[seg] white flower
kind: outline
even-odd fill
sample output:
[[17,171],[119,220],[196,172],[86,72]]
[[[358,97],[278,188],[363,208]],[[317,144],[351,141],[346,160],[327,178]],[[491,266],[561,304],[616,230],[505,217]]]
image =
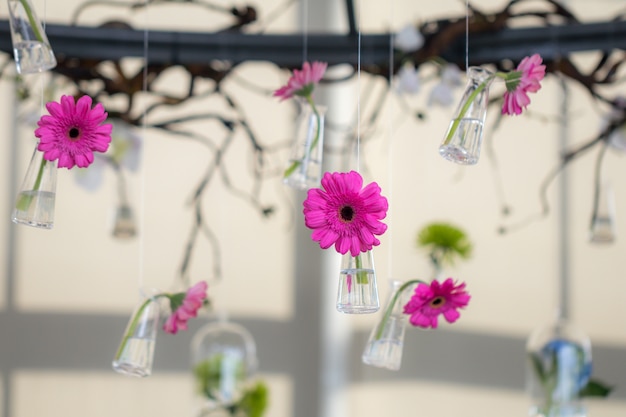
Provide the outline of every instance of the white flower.
[[[608,115],[604,116],[601,122],[601,129],[603,130],[607,128],[610,124],[622,119],[624,116],[626,109],[626,99],[619,97],[615,101],[620,108],[613,107]],[[626,125],[623,124],[615,129],[610,133],[608,140],[608,144],[615,149],[626,153]]]
[[422,34],[418,31],[416,27],[412,25],[406,25],[395,35],[394,40],[394,46],[401,51],[406,53],[415,51],[419,49],[423,46],[424,42],[424,38]]
[[457,86],[461,86],[463,83],[463,77],[462,79],[463,74],[456,65],[450,64],[446,64],[441,73],[441,81],[447,84],[452,87]]
[[626,152],[626,126],[621,126],[612,132],[612,133],[609,137],[609,145],[618,150],[622,152]]
[[415,94],[419,91],[420,87],[420,81],[419,77],[418,72],[412,64],[404,64],[399,70],[397,74],[397,92],[401,94],[404,93],[411,94]]
[[441,82],[434,86],[434,87],[431,91],[428,102],[428,105],[440,105],[446,107],[450,106],[454,102],[453,89],[448,83]]
[[456,65],[450,64],[446,64],[441,70],[440,76],[441,80],[431,91],[428,103],[430,105],[439,105],[447,107],[453,104],[454,98],[453,90],[457,87],[463,85],[463,74]]
[[97,154],[94,154],[94,161],[87,169],[77,169],[71,170],[75,173],[74,178],[77,184],[78,185],[87,191],[94,192],[98,190],[102,184],[104,179],[104,169],[107,163],[103,160],[101,155]]
[[[107,156],[124,168],[132,172],[136,172],[139,166],[142,144],[141,138],[135,131],[134,127],[119,119],[110,119],[109,121],[113,126],[111,147],[107,153]],[[101,156],[95,153],[94,161],[88,169],[81,169],[73,170],[75,174],[74,178],[79,186],[88,191],[95,191],[100,188],[104,180],[104,175],[105,167],[110,163]]]
[[141,153],[142,141],[141,137],[135,131],[134,127],[119,119],[113,119],[109,122],[113,123],[112,139],[110,156],[118,163],[133,172],[137,171],[139,165]]

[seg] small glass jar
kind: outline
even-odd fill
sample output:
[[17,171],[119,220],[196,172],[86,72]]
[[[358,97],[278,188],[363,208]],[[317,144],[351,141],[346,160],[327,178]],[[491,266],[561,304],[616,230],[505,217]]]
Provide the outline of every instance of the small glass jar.
[[614,195],[612,187],[608,181],[604,183],[596,185],[596,192],[590,228],[590,242],[600,244],[609,244],[614,243],[616,236],[615,214]]
[[440,155],[447,160],[463,165],[473,165],[478,162],[480,154],[483,136],[483,129],[486,116],[489,94],[489,87],[494,78],[494,74],[489,70],[479,67],[470,67],[467,74],[468,80],[464,93],[442,143],[439,148]]
[[8,0],[8,7],[12,41],[17,72],[23,74],[39,73],[55,67],[57,62],[41,23],[30,0]]
[[349,252],[343,255],[340,273],[337,301],[336,307],[339,312],[351,314],[361,314],[374,313],[379,310],[379,300],[374,263],[372,250],[360,253],[356,256],[352,256]]
[[198,330],[191,341],[191,349],[196,401],[200,414],[227,407],[239,401],[242,396],[249,378],[253,375],[257,367],[256,346],[253,338],[249,331],[237,324],[222,319],[208,323]]
[[289,161],[284,173],[283,180],[284,184],[296,189],[302,190],[312,188],[319,187],[322,174],[323,148],[324,138],[324,128],[326,108],[322,106],[317,106],[313,107],[308,102],[302,101],[300,114],[297,121],[296,138]]
[[383,315],[378,323],[372,330],[362,355],[362,359],[363,363],[374,366],[391,370],[399,370],[401,365],[403,346],[406,324],[406,318],[403,313],[403,306],[406,301],[404,296],[398,292],[403,283],[397,280],[390,280],[390,292],[387,304],[383,311]]
[[533,417],[586,417],[586,411],[579,394],[589,381],[592,367],[591,344],[589,339],[582,330],[571,324],[561,320],[554,324],[537,329],[530,337],[526,345],[527,357],[527,388],[532,402],[529,415]]
[[113,361],[112,366],[115,371],[129,376],[146,377],[151,375],[153,362],[156,339],[158,333],[161,320],[161,300],[156,297],[159,292],[155,289],[150,289],[142,292],[140,300],[129,321]]
[[39,151],[35,148],[20,190],[16,200],[12,216],[12,221],[17,224],[21,224],[44,229],[51,229],[54,224],[57,171],[56,161],[48,161],[44,159],[43,152]]

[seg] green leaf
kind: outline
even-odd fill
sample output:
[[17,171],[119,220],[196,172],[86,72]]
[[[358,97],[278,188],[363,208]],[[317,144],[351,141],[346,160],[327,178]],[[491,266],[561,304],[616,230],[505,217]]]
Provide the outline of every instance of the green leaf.
[[512,71],[508,73],[507,74],[505,78],[505,85],[508,92],[512,92],[515,91],[519,84],[521,80],[523,74],[522,71]]
[[240,408],[246,413],[247,417],[262,417],[268,405],[268,388],[263,382],[259,381],[251,388],[247,390],[239,403]]
[[582,397],[601,397],[603,398],[608,396],[614,387],[609,386],[598,380],[590,379],[586,386],[580,391],[579,395]]
[[546,377],[542,362],[540,356],[536,354],[530,352],[529,356],[535,372],[542,384],[544,384],[546,380]]
[[168,296],[170,303],[170,307],[172,312],[176,311],[183,303],[184,300],[187,293],[183,292],[182,293],[178,293]]
[[[196,389],[205,396],[210,399],[215,399],[215,393],[219,392],[221,386],[222,370],[222,363],[224,359],[224,355],[221,353],[216,353],[206,360],[199,363],[194,367],[194,374],[196,382]],[[245,377],[244,363],[241,359],[235,366],[235,373],[234,377],[239,380],[243,380]]]

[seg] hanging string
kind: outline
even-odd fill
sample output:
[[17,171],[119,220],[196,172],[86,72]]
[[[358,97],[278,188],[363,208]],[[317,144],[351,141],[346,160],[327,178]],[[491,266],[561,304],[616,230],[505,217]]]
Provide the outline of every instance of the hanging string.
[[360,13],[360,2],[357,2],[356,6],[356,10],[357,18],[356,16],[357,28],[357,115],[356,138],[356,168],[357,172],[360,172],[360,131],[361,109],[361,36]]
[[[393,119],[394,112],[392,108],[393,100],[390,100],[387,112],[388,134],[387,150],[388,178],[387,195],[389,206],[387,220],[387,231],[388,241],[387,245],[388,251],[388,279],[392,279],[393,275],[393,227],[392,225],[393,217],[393,148],[392,144],[393,138]],[[394,63],[394,34],[390,29],[389,44],[389,87],[388,94],[392,94],[393,85]],[[390,4],[390,28],[393,27],[394,17],[394,6],[395,0],[392,0]]]
[[[47,71],[43,71],[39,76],[40,90],[40,116],[42,115],[45,107],[44,101],[44,91],[45,93],[44,85],[45,81],[44,80],[46,72]],[[44,34],[46,29],[47,13],[47,0],[44,0],[43,9],[42,27]]]
[[466,0],[466,5],[465,3],[466,8],[465,25],[465,60],[466,74],[470,73],[469,72],[469,14],[470,10],[469,5],[469,0]]
[[302,3],[303,12],[302,13],[302,20],[303,42],[303,62],[307,62],[308,56],[308,0],[303,0]]
[[139,176],[140,187],[139,194],[139,222],[138,277],[138,287],[142,292],[144,283],[145,238],[145,176],[146,169],[145,164],[146,130],[147,131],[146,125],[147,107],[145,100],[148,87],[148,68],[149,62],[148,58],[149,42],[149,25],[148,0],[145,0],[145,18],[143,36],[143,60],[144,60],[142,72],[142,91],[144,94],[144,100],[142,110],[141,135],[142,139],[140,156],[141,160],[140,164],[141,168]]

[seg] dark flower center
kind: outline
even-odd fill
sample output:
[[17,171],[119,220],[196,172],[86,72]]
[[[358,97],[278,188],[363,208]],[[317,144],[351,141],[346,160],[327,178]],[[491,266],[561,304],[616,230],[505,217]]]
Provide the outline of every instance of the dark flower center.
[[431,301],[429,305],[433,308],[438,308],[444,305],[446,301],[446,300],[444,297],[440,296],[438,296]]
[[70,139],[76,139],[79,137],[80,133],[79,129],[75,127],[71,127],[68,133]]
[[341,208],[339,212],[341,219],[342,220],[346,222],[350,222],[353,220],[354,214],[354,210],[351,206],[347,205],[342,207]]

